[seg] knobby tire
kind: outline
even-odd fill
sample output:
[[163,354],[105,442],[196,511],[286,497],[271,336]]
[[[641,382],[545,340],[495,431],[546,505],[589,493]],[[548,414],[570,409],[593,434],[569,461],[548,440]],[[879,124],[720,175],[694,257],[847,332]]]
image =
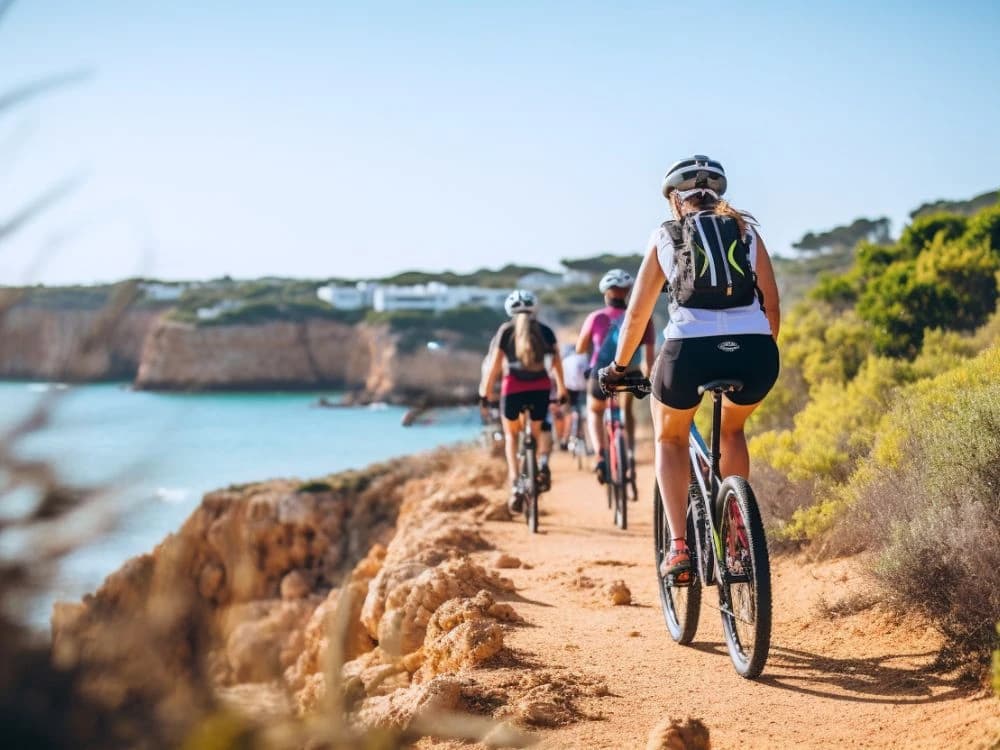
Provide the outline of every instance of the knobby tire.
[[534,449],[525,449],[523,474],[525,481],[524,511],[527,524],[531,533],[538,533],[538,500],[537,467]]
[[749,679],[759,676],[763,670],[769,651],[772,621],[771,582],[768,549],[761,516],[753,491],[745,479],[731,475],[722,482],[716,501],[715,512],[722,541],[724,558],[718,562],[723,573],[746,575],[749,582],[732,583],[723,578],[718,585],[724,635],[732,662],[738,674]]
[[627,490],[627,454],[625,448],[625,439],[623,431],[619,430],[615,438],[614,446],[615,458],[613,465],[613,481],[615,485],[615,524],[622,530],[627,530],[627,507],[628,503]]
[[672,639],[680,645],[687,645],[692,641],[697,631],[701,600],[701,583],[697,573],[697,562],[695,558],[695,534],[692,510],[689,506],[687,518],[687,538],[692,559],[692,583],[685,587],[672,587],[660,574],[660,565],[670,550],[670,534],[658,485],[654,484],[653,502],[654,560],[658,591],[665,622]]

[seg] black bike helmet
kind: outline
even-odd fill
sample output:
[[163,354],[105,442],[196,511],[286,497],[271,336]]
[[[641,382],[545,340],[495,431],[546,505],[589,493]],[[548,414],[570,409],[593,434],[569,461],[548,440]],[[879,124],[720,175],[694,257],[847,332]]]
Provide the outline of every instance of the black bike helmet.
[[697,189],[708,189],[714,191],[719,197],[725,193],[727,186],[727,181],[724,170],[721,164],[703,155],[696,155],[677,162],[670,167],[665,176],[662,185],[662,192],[665,197],[669,197],[670,192],[674,190],[687,191]]

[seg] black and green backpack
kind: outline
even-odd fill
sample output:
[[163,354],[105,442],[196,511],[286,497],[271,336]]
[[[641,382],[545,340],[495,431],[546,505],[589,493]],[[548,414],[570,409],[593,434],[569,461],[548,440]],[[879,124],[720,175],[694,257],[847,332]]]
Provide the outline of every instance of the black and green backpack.
[[750,248],[733,218],[716,214],[710,210],[687,214],[681,221],[669,220],[662,225],[672,240],[674,251],[674,268],[663,289],[675,303],[683,307],[716,310],[748,306],[757,298],[763,310],[763,301],[749,257]]

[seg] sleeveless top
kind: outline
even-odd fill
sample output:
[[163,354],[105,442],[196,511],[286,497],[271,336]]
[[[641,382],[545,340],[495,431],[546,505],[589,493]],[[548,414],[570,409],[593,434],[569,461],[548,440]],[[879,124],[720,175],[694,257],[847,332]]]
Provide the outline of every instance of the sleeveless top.
[[[757,299],[748,306],[719,310],[709,310],[683,307],[671,299],[668,306],[670,320],[664,330],[664,336],[668,339],[692,338],[725,335],[758,334],[771,335],[770,325]],[[655,247],[658,261],[666,277],[670,278],[674,268],[674,251],[673,242],[668,232],[661,226],[652,231],[648,247]],[[751,266],[755,272],[757,266],[758,236],[755,228],[748,224],[746,240],[749,246],[749,257]]]

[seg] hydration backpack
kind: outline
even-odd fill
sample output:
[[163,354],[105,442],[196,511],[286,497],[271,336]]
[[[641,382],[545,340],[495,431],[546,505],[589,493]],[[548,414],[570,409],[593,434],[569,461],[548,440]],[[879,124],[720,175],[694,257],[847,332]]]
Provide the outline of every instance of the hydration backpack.
[[734,219],[707,211],[688,214],[680,221],[670,220],[662,225],[672,239],[674,250],[674,267],[663,288],[679,306],[691,308],[717,310],[748,306],[758,297],[763,310],[763,301],[749,257],[750,248]]
[[[602,368],[611,364],[615,357],[617,350],[618,341],[621,324],[623,317],[617,320],[609,321],[609,328],[598,352],[596,363],[596,368]],[[628,369],[638,369],[641,363],[642,351],[641,345],[636,351],[631,360],[627,365]]]

